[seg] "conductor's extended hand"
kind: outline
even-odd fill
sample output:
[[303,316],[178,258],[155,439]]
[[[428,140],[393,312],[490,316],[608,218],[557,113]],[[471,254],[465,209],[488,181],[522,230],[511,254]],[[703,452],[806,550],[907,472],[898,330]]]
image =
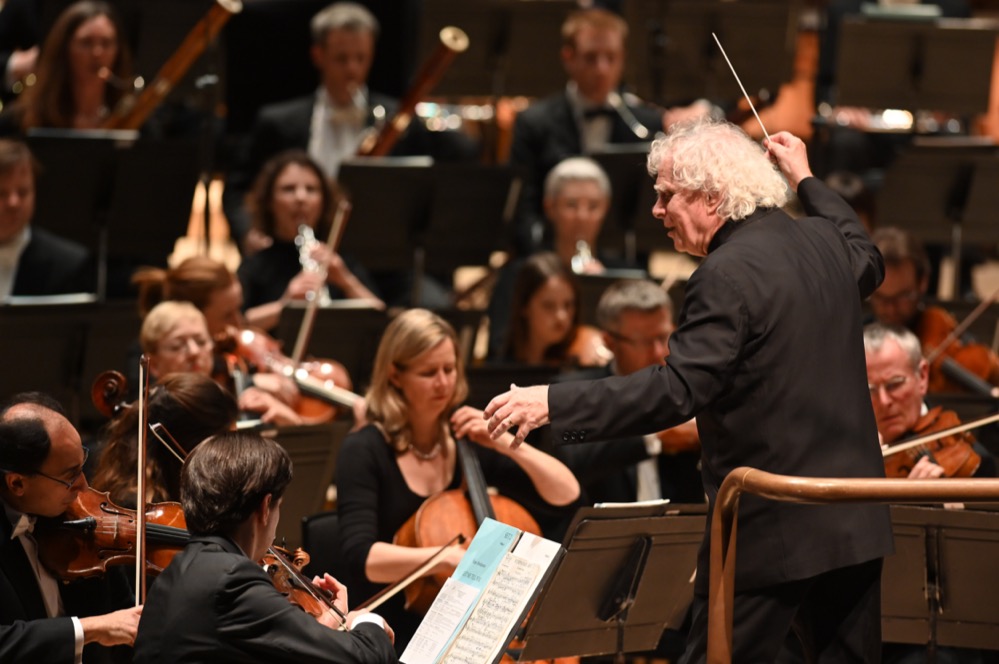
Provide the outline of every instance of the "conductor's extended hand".
[[778,167],[784,175],[792,189],[796,192],[800,182],[813,174],[808,163],[806,146],[804,142],[789,132],[783,131],[772,135],[766,143],[767,150]]
[[536,386],[520,388],[512,384],[510,391],[494,397],[487,406],[483,414],[490,435],[495,441],[512,427],[517,427],[510,449],[516,449],[526,438],[529,432],[549,422],[548,395],[548,386]]

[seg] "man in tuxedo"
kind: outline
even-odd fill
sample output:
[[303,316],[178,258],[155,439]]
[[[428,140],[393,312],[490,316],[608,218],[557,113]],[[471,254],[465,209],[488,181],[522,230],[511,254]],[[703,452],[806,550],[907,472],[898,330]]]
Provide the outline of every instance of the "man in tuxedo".
[[[691,421],[662,432],[580,445],[558,446],[556,453],[578,478],[590,503],[666,499],[681,503],[703,502],[704,495],[697,466],[699,458],[699,441],[695,423]],[[674,328],[671,303],[666,292],[656,284],[646,280],[624,280],[611,285],[601,297],[596,312],[598,325],[603,332],[604,345],[613,353],[613,362],[603,367],[575,372],[565,376],[565,380],[595,379],[614,375],[625,376],[650,366],[660,366],[666,363],[669,338]]]
[[101,646],[132,644],[141,612],[141,608],[110,609],[128,605],[131,596],[124,578],[111,572],[104,578],[61,584],[39,561],[38,545],[33,535],[36,517],[60,517],[87,485],[83,470],[88,452],[57,402],[39,392],[17,395],[0,412],[0,496],[5,514],[0,520],[0,661],[11,662],[65,664],[79,663],[85,651],[88,662],[128,661],[126,653],[120,658]]
[[31,225],[35,210],[35,182],[37,166],[27,146],[19,141],[0,139],[0,301],[12,296],[61,294],[93,291],[94,275],[89,253],[83,246]]
[[[389,664],[397,661],[392,643],[393,633],[380,616],[366,612],[348,613],[346,587],[327,574],[312,582],[331,595],[334,607],[316,618],[290,603],[276,588],[269,574],[258,564],[272,543],[279,520],[283,493],[293,477],[290,456],[277,442],[252,433],[233,432],[216,435],[198,445],[185,461],[181,478],[181,501],[192,540],[158,578],[147,599],[136,642],[134,663],[278,661],[307,663],[334,662],[345,664]],[[337,631],[342,623],[349,631]]]
[[651,141],[656,133],[674,122],[714,111],[710,103],[700,100],[689,106],[665,111],[641,104],[637,100],[619,92],[623,72],[628,25],[620,16],[603,9],[588,9],[571,13],[562,25],[561,60],[569,79],[564,91],[535,102],[516,116],[509,163],[522,173],[523,181],[513,239],[515,249],[522,255],[533,253],[543,245],[550,230],[544,219],[543,202],[545,177],[558,163],[569,157],[599,152],[609,144],[641,143]]
[[[874,416],[866,388],[861,303],[883,279],[883,261],[850,206],[810,173],[804,142],[785,132],[771,135],[766,152],[733,124],[694,122],[678,126],[652,145],[647,165],[656,178],[657,201],[653,210],[680,251],[704,258],[688,282],[678,328],[670,338],[668,363],[622,377],[514,389],[493,399],[484,412],[493,436],[516,426],[518,441],[534,428],[551,422],[553,438],[562,444],[652,433],[697,417],[704,489],[712,506],[722,481],[735,467],[750,466],[774,473],[807,477],[878,477],[884,475]],[[880,657],[880,578],[882,557],[893,550],[890,517],[887,506],[840,504],[805,506],[744,495],[740,500],[732,660],[743,662],[775,661],[793,626],[813,662],[877,662]],[[683,663],[702,662],[706,659],[709,522],[700,553],[690,633]],[[779,208],[787,201],[787,184],[796,192],[808,216],[794,220]]]

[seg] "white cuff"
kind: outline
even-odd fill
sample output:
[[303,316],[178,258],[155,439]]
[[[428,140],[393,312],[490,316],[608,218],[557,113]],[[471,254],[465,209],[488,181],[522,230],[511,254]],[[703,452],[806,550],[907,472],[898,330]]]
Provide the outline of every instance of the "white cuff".
[[643,437],[647,455],[651,458],[654,458],[662,453],[662,443],[657,434],[648,434]]
[[74,664],[82,664],[82,658],[84,643],[84,631],[80,619],[74,616],[71,619],[74,627],[75,637],[75,655]]
[[365,623],[375,624],[384,630],[386,626],[385,620],[380,615],[373,613],[363,613],[354,617],[349,628],[354,629],[359,625]]

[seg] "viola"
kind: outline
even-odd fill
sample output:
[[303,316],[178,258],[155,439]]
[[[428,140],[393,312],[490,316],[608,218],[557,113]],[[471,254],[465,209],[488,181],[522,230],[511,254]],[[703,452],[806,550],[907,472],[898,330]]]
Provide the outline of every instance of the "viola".
[[948,377],[942,367],[948,358],[970,372],[975,378],[993,385],[999,384],[999,358],[986,346],[976,343],[966,342],[956,338],[953,333],[958,326],[953,317],[944,309],[937,307],[927,307],[922,313],[915,332],[930,363],[930,373],[928,391],[932,393],[965,391],[963,385]]
[[287,597],[289,601],[317,619],[327,613],[334,613],[342,628],[346,628],[346,616],[335,606],[332,594],[312,583],[300,570],[309,563],[310,556],[299,547],[293,555],[284,548],[275,546],[269,548],[262,560],[261,564],[272,580],[276,589]]
[[[72,580],[104,574],[108,566],[136,563],[136,512],[113,504],[108,493],[85,487],[61,517],[37,520],[34,531],[34,537],[38,543],[39,559],[55,577],[65,580]],[[183,548],[189,539],[185,518],[180,503],[166,502],[146,505],[146,564],[149,574],[158,575]]]
[[[974,438],[967,432],[946,433],[961,423],[954,411],[946,411],[941,407],[935,407],[919,419],[913,429],[913,433],[920,434],[919,440],[926,440],[921,444],[913,445],[916,441],[902,442],[885,450],[885,469],[887,477],[907,477],[920,457],[929,455],[932,461],[943,468],[945,477],[972,477],[981,464],[981,457],[973,448]],[[932,437],[936,433],[941,433],[941,437]]]

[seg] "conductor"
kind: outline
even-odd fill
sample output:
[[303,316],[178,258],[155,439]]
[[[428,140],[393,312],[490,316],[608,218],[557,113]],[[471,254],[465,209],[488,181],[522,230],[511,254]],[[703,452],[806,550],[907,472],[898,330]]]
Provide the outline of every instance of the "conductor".
[[[652,144],[647,164],[658,196],[653,211],[679,250],[704,259],[689,280],[678,327],[670,339],[668,362],[626,376],[509,390],[493,399],[484,412],[492,436],[516,426],[518,442],[532,429],[551,422],[553,439],[561,444],[644,434],[675,426],[696,416],[702,447],[702,481],[712,506],[723,478],[737,466],[750,466],[780,474],[821,477],[882,477],[884,473],[866,381],[861,302],[882,282],[883,260],[849,205],[810,173],[804,142],[785,132],[772,135],[765,151],[733,125],[697,121],[678,126]],[[889,511],[884,505],[792,505],[748,495],[741,498],[732,659],[741,662],[774,661],[793,626],[811,662],[875,662],[880,660],[880,578],[882,557],[893,550]],[[704,662],[706,654],[709,522],[698,559],[692,626],[682,663]],[[788,197],[787,185],[798,194],[807,217],[794,220],[780,209]]]

